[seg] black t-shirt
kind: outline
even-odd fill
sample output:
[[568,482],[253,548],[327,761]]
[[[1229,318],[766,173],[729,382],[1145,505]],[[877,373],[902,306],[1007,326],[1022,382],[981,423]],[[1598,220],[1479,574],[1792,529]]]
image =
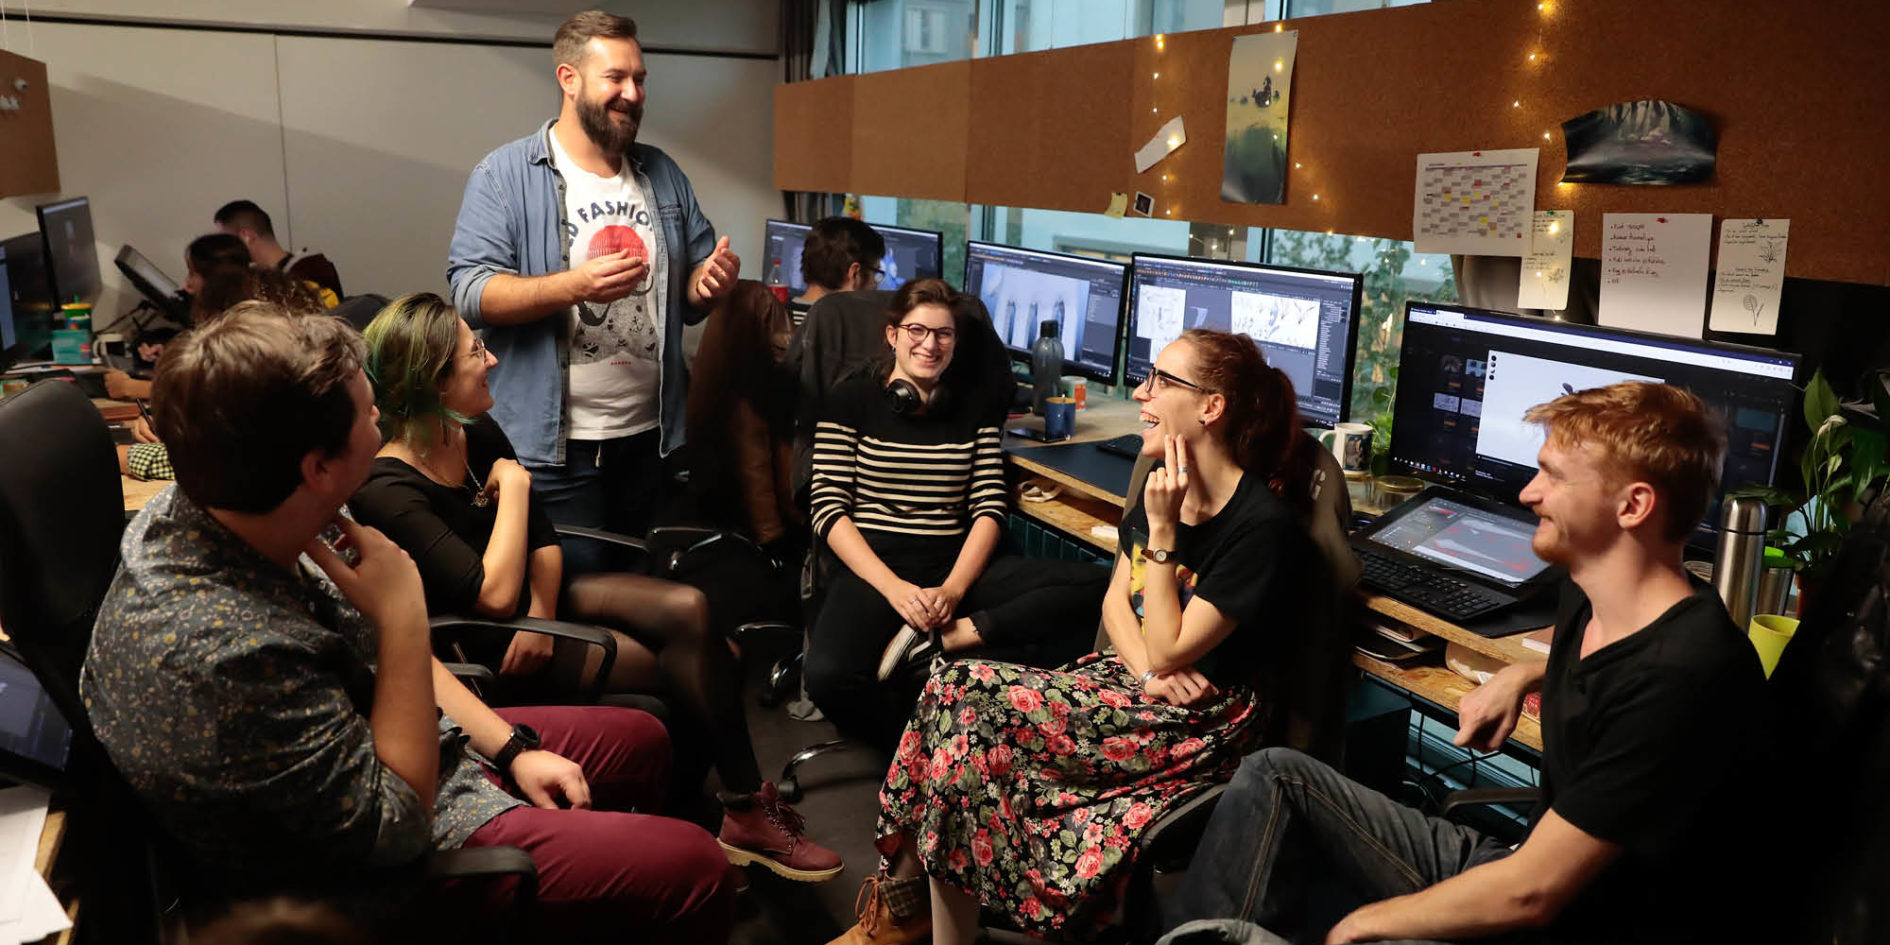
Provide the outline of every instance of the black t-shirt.
[[[479,506],[473,500],[490,479],[490,471],[497,458],[516,459],[514,448],[496,422],[483,415],[466,425],[468,476],[457,486],[441,485],[402,460],[389,457],[375,458],[367,481],[350,500],[349,509],[358,521],[378,529],[408,552],[417,565],[426,590],[428,611],[433,614],[472,614],[485,576],[482,561],[496,521],[498,501]],[[554,526],[535,500],[528,510],[527,551],[559,543]],[[524,615],[530,604],[530,586],[525,580],[515,614]]]
[[[1322,558],[1297,516],[1255,474],[1247,473],[1220,512],[1198,524],[1177,523],[1175,556],[1181,564],[1175,569],[1183,611],[1195,596],[1206,600],[1237,625],[1227,638],[1195,663],[1195,669],[1218,684],[1249,683],[1270,692],[1273,674],[1285,671],[1284,635],[1314,631],[1303,625],[1308,588],[1323,573]],[[1145,511],[1139,502],[1120,524],[1120,553],[1128,557],[1131,569],[1131,603],[1138,617],[1144,614],[1142,598],[1148,564],[1141,553],[1148,545],[1149,527]]]
[[1754,647],[1734,625],[1711,586],[1697,581],[1693,592],[1643,629],[1581,658],[1582,633],[1592,617],[1592,606],[1571,581],[1565,585],[1542,692],[1544,806],[1585,833],[1621,847],[1623,852],[1557,917],[1557,940],[1666,943],[1753,940],[1744,934],[1762,926],[1768,872],[1782,867],[1766,858],[1768,802],[1796,803],[1795,795],[1774,777],[1774,722],[1762,670]]

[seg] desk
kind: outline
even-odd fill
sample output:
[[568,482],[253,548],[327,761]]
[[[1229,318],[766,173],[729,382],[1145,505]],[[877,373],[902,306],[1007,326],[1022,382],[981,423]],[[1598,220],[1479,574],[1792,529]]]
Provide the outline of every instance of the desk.
[[[1028,458],[1033,441],[1007,436],[1004,442],[1008,461],[1021,471],[1056,482],[1065,488],[1058,497],[1046,502],[1014,502],[1015,511],[1112,556],[1116,553],[1117,541],[1092,534],[1094,525],[1118,525],[1125,498]],[[1543,655],[1522,645],[1520,635],[1490,639],[1382,595],[1364,594],[1366,608],[1503,662],[1543,659]],[[1381,662],[1359,653],[1352,654],[1356,668],[1442,710],[1454,713],[1463,697],[1477,685],[1443,666],[1406,667]],[[1078,414],[1077,435],[1067,442],[1094,442],[1140,429],[1138,404],[1111,398],[1101,404],[1093,400],[1089,409]],[[1511,739],[1540,753],[1542,747],[1540,727],[1537,721],[1523,717]],[[1034,422],[1040,429],[1040,417],[1008,423],[1008,427]]]
[[128,475],[121,474],[121,483],[123,491],[124,510],[130,515],[142,510],[144,506],[160,492],[171,484],[171,480],[141,480]]

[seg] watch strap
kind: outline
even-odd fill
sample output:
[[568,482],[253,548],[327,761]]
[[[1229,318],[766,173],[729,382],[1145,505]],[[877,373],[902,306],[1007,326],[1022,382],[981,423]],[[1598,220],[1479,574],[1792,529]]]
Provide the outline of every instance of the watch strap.
[[527,750],[535,749],[540,743],[540,739],[535,731],[526,726],[521,724],[513,726],[510,736],[493,761],[494,766],[503,776],[508,772],[511,764],[517,756]]

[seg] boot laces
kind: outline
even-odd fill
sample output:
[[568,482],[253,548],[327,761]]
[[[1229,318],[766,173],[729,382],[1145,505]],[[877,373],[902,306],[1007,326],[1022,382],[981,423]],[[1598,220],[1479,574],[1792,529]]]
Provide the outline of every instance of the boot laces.
[[879,877],[873,876],[865,880],[856,898],[855,910],[859,926],[868,935],[874,934],[877,929],[879,917],[883,910],[879,886]]

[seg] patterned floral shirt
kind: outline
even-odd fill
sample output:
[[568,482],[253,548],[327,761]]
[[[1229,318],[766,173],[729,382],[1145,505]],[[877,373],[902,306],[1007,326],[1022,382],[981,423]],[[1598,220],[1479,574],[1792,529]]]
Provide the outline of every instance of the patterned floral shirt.
[[493,784],[465,746],[466,738],[449,717],[440,716],[440,762],[436,802],[430,819],[412,788],[377,759],[370,723],[376,649],[375,629],[306,557],[293,575],[278,567],[171,486],[155,497],[128,527],[121,544],[122,563],[102,606],[82,675],[82,694],[97,734],[118,769],[168,831],[203,863],[234,873],[285,874],[332,866],[378,866],[410,861],[431,849],[455,848],[493,817],[520,803]]

